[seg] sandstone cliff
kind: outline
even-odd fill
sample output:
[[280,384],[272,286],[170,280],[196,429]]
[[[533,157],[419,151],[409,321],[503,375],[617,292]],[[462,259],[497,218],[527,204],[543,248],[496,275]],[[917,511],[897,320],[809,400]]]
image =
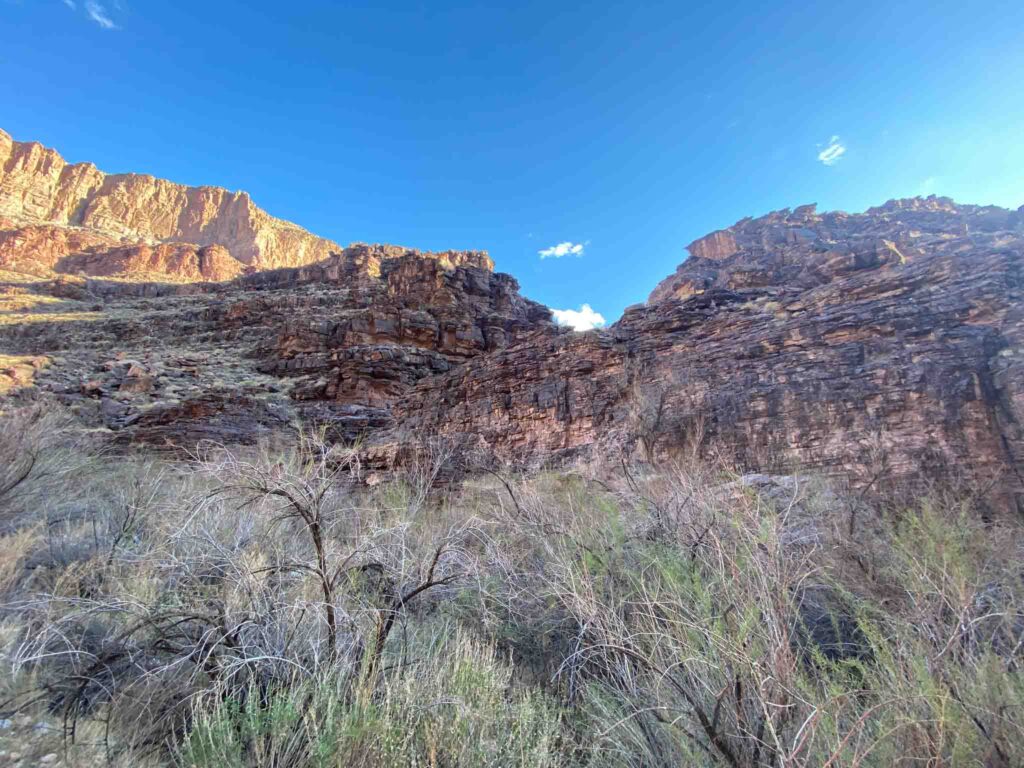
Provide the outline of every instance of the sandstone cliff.
[[145,244],[113,237],[92,229],[45,224],[3,228],[9,220],[0,219],[0,269],[41,277],[57,274],[76,274],[100,277],[117,277],[125,279],[182,282],[231,280],[247,268],[220,245],[200,246],[190,243],[173,243]]
[[312,263],[327,258],[331,252],[341,250],[337,244],[314,235],[292,223],[276,219],[257,207],[247,194],[214,187],[189,187],[146,175],[132,174],[107,175],[89,163],[69,164],[55,151],[35,142],[17,142],[0,129],[0,215],[21,225],[48,224],[79,227],[111,237],[151,245],[170,242],[223,246],[240,263],[261,269]]

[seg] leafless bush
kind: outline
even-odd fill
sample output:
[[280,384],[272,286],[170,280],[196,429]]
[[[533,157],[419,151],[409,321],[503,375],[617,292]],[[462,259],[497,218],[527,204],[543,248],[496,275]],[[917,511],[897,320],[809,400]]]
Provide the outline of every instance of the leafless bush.
[[673,454],[676,460],[696,461],[706,449],[709,438],[713,410],[691,371],[674,369],[662,377],[656,375],[651,365],[636,363],[627,370],[628,390],[627,438],[629,443],[639,445],[645,461],[652,466],[658,464],[666,453]]
[[[467,519],[442,529],[382,518],[375,509],[362,508],[343,481],[351,456],[307,435],[294,453],[241,456],[228,451],[211,451],[187,471],[167,470],[156,478],[133,478],[115,494],[102,527],[76,525],[80,536],[90,531],[104,542],[46,592],[26,596],[12,605],[26,628],[12,653],[12,672],[31,675],[36,684],[14,700],[17,708],[42,700],[61,716],[71,737],[81,716],[104,706],[111,721],[135,725],[123,729],[135,749],[157,749],[174,740],[186,724],[190,697],[212,686],[240,702],[286,680],[331,669],[372,686],[393,633],[408,612],[457,580],[473,562],[465,543],[472,538],[473,522]],[[164,488],[174,482],[177,492],[159,509],[152,509],[151,480]]]
[[851,526],[850,497],[806,476],[741,475],[725,467],[659,451],[657,467],[621,460],[551,472],[518,473],[489,461],[459,487],[444,480],[461,453],[449,441],[428,442],[391,482],[360,490],[356,452],[330,445],[314,432],[284,453],[265,446],[245,453],[212,447],[188,465],[129,461],[92,465],[102,482],[83,486],[73,505],[55,504],[63,474],[36,486],[48,512],[34,517],[21,508],[18,529],[0,539],[0,578],[7,589],[1,631],[5,669],[0,716],[43,708],[63,723],[68,740],[98,739],[112,761],[189,759],[199,765],[314,765],[326,755],[337,764],[380,766],[397,764],[619,766],[725,765],[738,767],[908,764],[1013,766],[1024,762],[1024,617],[1020,567],[1024,536],[1014,521],[987,522],[969,506],[970,496],[918,499],[912,508],[853,494],[857,515]]
[[494,536],[516,543],[488,565],[505,576],[484,586],[491,623],[503,623],[502,636],[522,664],[543,672],[592,717],[592,759],[596,765],[704,765],[756,766],[887,765],[926,759],[938,764],[984,754],[989,765],[1016,764],[1024,722],[1017,708],[1022,691],[1019,668],[1024,632],[1019,576],[1012,566],[1024,540],[1018,525],[995,531],[948,499],[913,510],[897,521],[866,512],[856,531],[879,540],[861,551],[868,567],[850,569],[845,561],[851,549],[847,501],[811,479],[796,477],[738,476],[685,464],[659,473],[601,470],[594,476],[503,479],[505,531]]
[[[90,458],[86,445],[70,431],[67,415],[50,404],[41,404],[0,413],[0,532],[9,531],[28,522],[36,522],[41,514],[59,505],[66,505],[81,490],[75,479]],[[56,499],[52,492],[59,487],[63,491]]]

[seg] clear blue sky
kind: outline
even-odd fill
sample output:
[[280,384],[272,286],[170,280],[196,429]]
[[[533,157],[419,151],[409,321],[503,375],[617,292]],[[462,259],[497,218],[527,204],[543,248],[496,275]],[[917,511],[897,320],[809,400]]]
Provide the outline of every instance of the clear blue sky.
[[[577,308],[585,301],[612,322],[682,261],[686,242],[745,216],[809,202],[853,212],[893,197],[933,192],[980,204],[1024,205],[1024,2],[922,2],[589,3],[319,2],[0,0],[0,128],[57,148],[71,161],[91,160],[107,172],[146,172],[178,181],[247,190],[266,210],[340,242],[383,241],[424,248],[483,248],[520,280],[526,294],[555,308]],[[566,242],[583,246],[583,254],[541,259],[538,251]]]

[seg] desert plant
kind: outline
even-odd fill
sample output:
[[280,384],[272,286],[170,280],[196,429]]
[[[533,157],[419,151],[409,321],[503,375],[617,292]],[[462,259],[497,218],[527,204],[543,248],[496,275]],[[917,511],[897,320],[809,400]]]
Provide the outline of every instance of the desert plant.
[[178,753],[181,765],[202,767],[275,765],[290,768],[333,765],[376,767],[404,765],[497,766],[552,766],[564,764],[561,717],[555,702],[544,695],[512,687],[513,668],[490,646],[468,638],[455,627],[443,626],[416,642],[414,665],[388,675],[376,691],[351,690],[333,675],[272,689],[259,702],[252,698],[243,702],[210,693],[197,700],[192,725]]
[[634,467],[617,456],[605,462],[541,472],[519,472],[492,463],[455,485],[445,465],[457,455],[440,443],[416,465],[370,490],[360,486],[356,454],[307,432],[290,451],[263,445],[243,452],[212,446],[188,463],[131,459],[93,463],[64,497],[61,431],[35,433],[38,461],[12,489],[11,525],[0,541],[0,578],[5,594],[0,632],[5,670],[0,717],[28,711],[61,722],[68,744],[96,742],[109,762],[201,765],[355,765],[760,766],[1024,765],[1024,619],[1020,562],[1024,538],[1018,521],[985,519],[972,505],[975,496],[932,494],[914,501],[835,491],[805,476],[745,475],[687,456]]

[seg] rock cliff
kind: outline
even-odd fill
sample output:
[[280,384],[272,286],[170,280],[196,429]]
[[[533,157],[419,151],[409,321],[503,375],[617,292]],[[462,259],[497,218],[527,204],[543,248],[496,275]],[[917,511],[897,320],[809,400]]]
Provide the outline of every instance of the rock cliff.
[[438,434],[492,461],[534,465],[586,456],[638,456],[655,463],[683,456],[718,456],[750,470],[811,470],[868,488],[885,482],[908,487],[940,477],[982,488],[994,507],[1024,510],[1024,211],[967,205],[936,197],[892,201],[862,213],[818,212],[813,204],[744,220],[691,243],[687,260],[609,330],[575,334],[552,324],[549,310],[520,296],[517,283],[480,251],[423,252],[385,244],[338,247],[258,210],[246,196],[210,188],[189,188],[143,176],[107,176],[88,165],[67,165],[55,152],[0,135],[0,394],[7,398],[57,397],[111,441],[190,449],[199,441],[245,442],[314,421],[339,440],[361,440],[370,466],[392,467],[410,442]]
[[[0,349],[21,365],[8,379],[35,379],[25,395],[47,392],[68,404],[88,424],[109,429],[118,442],[137,442],[188,450],[200,439],[243,443],[303,421],[327,426],[338,439],[352,440],[391,423],[391,405],[423,377],[450,370],[470,358],[494,351],[539,328],[552,328],[549,309],[520,297],[515,279],[493,271],[488,254],[477,251],[424,252],[390,246],[356,245],[313,265],[250,273],[226,282],[147,282],[66,277],[0,284],[0,317]],[[189,268],[217,267],[216,245],[196,252],[174,249],[169,257],[182,258]],[[168,245],[125,250],[139,273]]]
[[120,241],[151,245],[174,242],[203,246],[220,245],[244,265],[262,269],[307,264],[322,260],[341,247],[288,222],[272,217],[254,204],[246,192],[234,192],[214,187],[189,187],[146,175],[134,174],[107,175],[89,163],[69,164],[55,151],[35,142],[17,142],[0,129],[0,216],[17,225],[50,224],[82,228]]
[[1024,212],[956,205],[943,198],[894,201],[861,214],[817,213],[812,205],[751,219],[697,241],[676,273],[656,288],[648,304],[631,309],[609,330],[569,335],[548,329],[419,384],[395,407],[395,422],[414,433],[441,433],[472,442],[501,459],[529,464],[594,451],[614,456],[633,449],[664,457],[686,453],[723,455],[744,467],[763,469],[808,469],[844,478],[862,486],[881,481],[905,485],[926,478],[956,478],[993,490],[999,506],[1016,508],[1024,498]]

